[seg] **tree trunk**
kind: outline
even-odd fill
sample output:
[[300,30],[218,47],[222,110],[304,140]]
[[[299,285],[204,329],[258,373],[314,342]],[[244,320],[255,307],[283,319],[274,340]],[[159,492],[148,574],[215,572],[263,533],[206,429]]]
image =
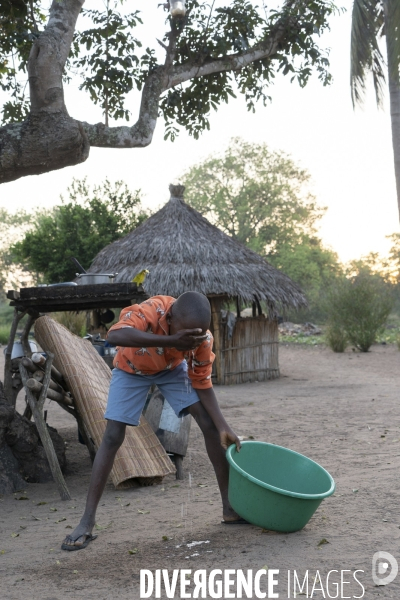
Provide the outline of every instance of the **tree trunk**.
[[[27,483],[42,483],[53,480],[48,462],[35,425],[17,412],[5,399],[3,385],[0,380],[0,494],[11,493],[24,488]],[[63,440],[54,428],[48,427],[61,469],[64,470],[66,466],[65,446]]]
[[33,43],[28,62],[28,71],[31,107],[30,116],[22,123],[16,123],[0,128],[0,183],[11,181],[24,176],[43,173],[83,162],[89,156],[89,142],[82,124],[69,117],[64,101],[62,77],[74,33],[76,22],[84,0],[65,0],[61,2],[56,0],[52,3],[47,27]]
[[[390,107],[393,151],[394,155],[394,161],[395,175],[399,216],[400,218],[400,80],[398,63],[393,60],[392,44],[393,42],[388,34],[389,28],[386,28],[386,41],[388,60],[388,79],[390,102]],[[392,2],[398,2],[398,0],[384,0],[385,21],[391,20],[392,6]]]

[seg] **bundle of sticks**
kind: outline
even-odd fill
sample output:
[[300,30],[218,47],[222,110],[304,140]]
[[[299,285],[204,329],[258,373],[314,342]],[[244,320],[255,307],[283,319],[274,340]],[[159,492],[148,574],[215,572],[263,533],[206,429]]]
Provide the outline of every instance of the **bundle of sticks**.
[[[81,436],[88,449],[90,456],[93,462],[96,451],[94,444],[87,431],[82,418],[74,405],[74,401],[72,395],[67,389],[66,383],[61,373],[51,364],[51,377],[46,394],[46,398],[56,402],[66,411],[76,419]],[[46,357],[39,353],[33,353],[31,358],[25,357],[21,358],[21,363],[25,368],[29,377],[26,381],[25,385],[32,393],[37,400],[41,393],[45,376]],[[31,419],[32,413],[28,404],[24,414],[27,418]]]
[[[25,367],[30,375],[30,377],[27,381],[26,386],[32,391],[35,396],[39,395],[43,387],[44,369],[46,363],[46,359],[41,353],[34,353],[31,358],[25,357],[21,359],[21,362]],[[52,365],[51,368],[51,378],[47,393],[47,398],[55,401],[61,405],[66,406],[73,407],[74,405],[73,399],[70,393],[65,389],[66,385],[61,373]]]

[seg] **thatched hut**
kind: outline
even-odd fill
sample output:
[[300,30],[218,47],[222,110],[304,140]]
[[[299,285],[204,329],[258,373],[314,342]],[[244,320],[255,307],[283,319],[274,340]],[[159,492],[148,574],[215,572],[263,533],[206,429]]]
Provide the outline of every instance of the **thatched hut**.
[[[216,356],[214,378],[217,383],[226,384],[264,380],[279,377],[277,315],[290,306],[296,309],[306,305],[305,297],[299,287],[287,276],[273,267],[256,253],[236,241],[213,225],[198,212],[184,203],[183,197],[184,187],[170,185],[171,199],[163,207],[140,226],[124,237],[107,246],[97,255],[90,268],[90,272],[118,272],[117,281],[131,281],[134,276],[143,269],[149,270],[145,283],[145,291],[151,295],[164,294],[176,297],[188,290],[198,291],[208,296],[212,307],[212,328],[215,340],[214,349]],[[239,315],[242,304],[252,304],[252,316],[244,318]],[[265,304],[267,316],[262,313],[261,303]],[[229,312],[229,304],[235,306],[235,311]]]

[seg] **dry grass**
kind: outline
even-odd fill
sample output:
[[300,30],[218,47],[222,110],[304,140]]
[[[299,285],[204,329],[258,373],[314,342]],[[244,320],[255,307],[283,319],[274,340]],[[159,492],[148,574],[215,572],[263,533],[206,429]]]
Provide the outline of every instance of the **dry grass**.
[[10,327],[7,325],[0,325],[0,344],[4,344],[4,345],[8,343],[10,332]]
[[64,326],[70,331],[74,334],[83,337],[86,333],[86,311],[80,312],[72,311],[74,312],[62,312],[52,313],[52,318],[56,321]]

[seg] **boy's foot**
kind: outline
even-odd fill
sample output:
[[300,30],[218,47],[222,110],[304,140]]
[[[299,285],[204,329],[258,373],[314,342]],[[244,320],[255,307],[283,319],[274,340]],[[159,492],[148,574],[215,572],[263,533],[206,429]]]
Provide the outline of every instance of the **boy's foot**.
[[76,540],[72,540],[71,536],[67,536],[60,548],[67,551],[73,551],[82,549],[86,548],[89,543],[94,540],[99,536],[88,533],[81,536]]
[[89,543],[93,540],[97,538],[97,535],[92,535],[93,526],[87,526],[83,524],[79,524],[76,528],[71,534],[67,535],[62,544],[61,549],[69,551],[77,550],[81,549],[86,548]]
[[223,518],[221,522],[221,523],[228,524],[233,524],[243,520],[230,506],[226,506],[223,510]]

